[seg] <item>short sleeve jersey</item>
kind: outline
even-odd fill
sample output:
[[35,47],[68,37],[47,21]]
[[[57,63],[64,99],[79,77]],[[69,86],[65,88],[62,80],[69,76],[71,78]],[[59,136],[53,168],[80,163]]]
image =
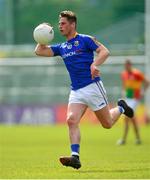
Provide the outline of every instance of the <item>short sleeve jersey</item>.
[[76,36],[70,40],[66,41],[66,42],[54,45],[51,45],[50,47],[54,53],[54,56],[61,56],[65,64],[70,76],[71,82],[71,89],[76,90],[84,87],[87,86],[87,85],[100,80],[100,77],[97,77],[93,79],[91,78],[91,74],[90,67],[94,59],[94,52],[99,46],[95,40],[90,36],[82,34],[76,34]]
[[131,73],[127,72],[128,71],[123,71],[121,75],[122,81],[123,79],[123,84],[126,92],[126,96],[127,98],[131,98],[140,99],[141,97],[141,93],[142,85],[144,78],[144,76],[142,72],[136,69],[132,69]]

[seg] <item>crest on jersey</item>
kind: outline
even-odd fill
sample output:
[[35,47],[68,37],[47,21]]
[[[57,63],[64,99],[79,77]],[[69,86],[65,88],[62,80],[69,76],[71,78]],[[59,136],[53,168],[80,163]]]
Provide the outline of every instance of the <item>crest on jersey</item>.
[[74,44],[74,46],[78,46],[79,45],[79,41],[75,41]]

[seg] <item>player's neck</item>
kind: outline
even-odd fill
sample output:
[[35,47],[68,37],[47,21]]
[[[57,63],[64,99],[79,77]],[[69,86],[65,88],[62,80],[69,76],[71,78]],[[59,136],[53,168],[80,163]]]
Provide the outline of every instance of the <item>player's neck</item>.
[[66,36],[67,41],[68,41],[76,37],[77,33],[78,32],[74,31],[72,32]]
[[128,69],[127,71],[128,73],[132,73],[133,71],[132,67],[131,69]]

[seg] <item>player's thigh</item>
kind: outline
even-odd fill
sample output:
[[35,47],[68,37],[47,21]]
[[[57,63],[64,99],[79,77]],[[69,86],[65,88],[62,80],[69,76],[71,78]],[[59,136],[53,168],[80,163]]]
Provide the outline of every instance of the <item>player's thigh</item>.
[[101,123],[103,125],[107,124],[105,125],[109,124],[108,125],[110,124],[112,120],[110,119],[112,119],[111,116],[109,109],[109,105],[107,105],[101,109],[97,111],[95,111],[95,114],[98,119]]
[[78,103],[70,103],[72,104],[68,104],[67,115],[67,121],[72,120],[78,122],[79,122],[82,117],[84,114],[87,108],[87,105]]

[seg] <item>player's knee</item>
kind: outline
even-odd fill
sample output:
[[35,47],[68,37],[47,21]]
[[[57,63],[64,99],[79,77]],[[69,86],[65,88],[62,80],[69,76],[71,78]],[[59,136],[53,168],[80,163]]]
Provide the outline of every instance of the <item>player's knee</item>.
[[73,126],[77,124],[77,122],[75,118],[75,115],[71,114],[67,117],[67,122],[68,126]]

